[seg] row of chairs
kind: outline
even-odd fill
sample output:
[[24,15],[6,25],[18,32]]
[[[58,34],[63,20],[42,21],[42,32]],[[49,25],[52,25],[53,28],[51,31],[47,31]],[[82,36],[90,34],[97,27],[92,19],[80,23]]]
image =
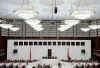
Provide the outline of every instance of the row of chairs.
[[98,65],[94,64],[85,64],[79,65],[81,64],[77,64],[73,67],[76,68],[100,68],[100,64],[96,64]]
[[[28,64],[26,63],[22,63],[24,64],[20,63],[0,63],[0,68],[27,68]],[[86,63],[85,65],[84,63],[82,64],[78,63],[74,65],[73,68],[100,68],[100,64],[90,64]],[[29,68],[51,68],[50,65],[43,65],[39,64],[35,67],[34,65]],[[60,62],[58,65],[59,68],[62,68],[62,64]]]
[[0,68],[26,68],[26,66],[24,65],[13,64],[9,64],[8,62],[8,64],[6,63],[4,64],[0,64]]
[[13,63],[14,64],[10,63],[12,64],[8,63],[1,63],[0,66],[0,68],[47,68],[51,68],[49,66],[45,65],[43,66],[45,67],[42,67],[39,63],[37,67],[36,67],[33,65],[34,66],[29,66],[26,62],[25,64],[17,63],[19,64]]

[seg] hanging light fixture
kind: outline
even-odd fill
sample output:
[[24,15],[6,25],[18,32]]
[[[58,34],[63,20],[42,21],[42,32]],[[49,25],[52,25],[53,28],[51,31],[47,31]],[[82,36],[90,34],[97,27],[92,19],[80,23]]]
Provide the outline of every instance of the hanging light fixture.
[[71,26],[65,25],[60,25],[60,28],[57,29],[62,32],[62,31],[69,30],[67,29],[71,28]]
[[37,19],[29,19],[24,21],[26,22],[26,23],[32,26],[35,25],[40,24],[41,21]]
[[34,30],[39,31],[45,30],[44,29],[41,24],[36,24],[38,25],[31,25],[32,28],[34,28]]
[[15,10],[13,10],[14,14],[19,17],[23,19],[30,19],[36,17],[38,14],[37,10],[36,12],[33,6],[31,5],[30,7],[30,3],[32,2],[28,1],[27,2],[26,4],[26,0],[22,0],[22,2],[19,8]]
[[88,32],[90,29],[91,28],[81,28],[81,31]]
[[1,23],[3,21],[1,20],[0,20]]
[[[40,0],[40,4],[44,5],[45,6],[52,6],[54,3],[53,4],[54,0]],[[64,0],[57,0],[56,3],[56,5],[63,5],[64,4]]]
[[37,19],[31,19],[24,21],[33,28],[34,28],[34,30],[38,31],[42,31],[44,29],[40,23],[41,21]]
[[89,19],[93,17],[94,15],[94,11],[90,10],[75,10],[77,11],[73,11],[71,16],[77,19]]
[[0,19],[0,22],[4,21]]
[[81,28],[82,31],[86,32],[90,30],[93,30],[100,29],[100,25],[95,25],[97,24],[93,25],[90,25],[86,28]]
[[55,0],[54,12],[56,15],[58,12],[57,1]]
[[80,23],[79,20],[66,20],[63,22],[67,25],[72,26],[76,25]]
[[10,24],[0,24],[0,27],[5,29],[9,29],[13,31],[16,31],[20,29],[18,27],[14,27],[14,25]]
[[16,11],[15,14],[16,15],[21,18],[26,19],[30,19],[36,17],[38,13],[33,10],[27,9],[20,9]]
[[56,15],[58,11],[58,7],[55,6],[54,11],[54,12]]
[[100,29],[100,25],[89,25],[88,27],[93,30]]
[[8,28],[12,31],[17,31],[21,28],[16,27],[15,27]]
[[38,31],[42,31],[43,29],[42,25],[40,24],[38,24],[36,25],[30,26],[35,29],[34,30]]
[[35,28],[34,29],[34,30],[39,31],[41,31],[45,29],[42,27],[37,27]]
[[60,28],[58,28],[59,31],[63,31],[67,30],[72,27],[80,23],[79,20],[65,20],[64,23],[66,25],[60,25]]
[[0,24],[0,27],[6,29],[12,28],[14,26],[11,24]]

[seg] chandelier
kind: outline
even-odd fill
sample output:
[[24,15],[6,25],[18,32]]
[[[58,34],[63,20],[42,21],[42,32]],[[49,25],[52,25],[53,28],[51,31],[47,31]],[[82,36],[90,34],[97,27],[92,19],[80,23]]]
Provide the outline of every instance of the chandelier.
[[20,10],[16,10],[15,15],[23,19],[30,19],[36,17],[38,13],[35,11],[31,9],[18,9]]
[[[31,1],[27,1],[27,2],[26,4],[25,0],[22,0],[22,2],[20,6],[20,7],[14,10],[13,9],[14,14],[20,18],[25,19],[23,20],[30,19],[36,17],[37,17],[38,13],[34,8],[30,2]],[[31,4],[31,5],[30,6],[30,4]]]

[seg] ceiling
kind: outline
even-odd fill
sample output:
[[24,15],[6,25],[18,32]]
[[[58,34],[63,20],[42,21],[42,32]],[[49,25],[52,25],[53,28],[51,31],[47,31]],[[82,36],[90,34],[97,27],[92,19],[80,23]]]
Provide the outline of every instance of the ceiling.
[[[22,8],[28,9],[31,8],[38,12],[39,13],[37,17],[38,19],[45,20],[57,20],[72,19],[76,19],[72,17],[71,14],[73,11],[78,10],[91,10],[95,11],[95,17],[92,19],[100,19],[100,14],[99,16],[100,10],[100,0],[90,0],[92,1],[88,0],[0,0],[0,17],[7,17],[12,19],[16,18],[17,19],[21,19],[21,18],[15,15],[14,12],[14,11],[19,9]],[[54,11],[55,3],[56,5],[58,9],[58,11],[56,15],[54,12]]]

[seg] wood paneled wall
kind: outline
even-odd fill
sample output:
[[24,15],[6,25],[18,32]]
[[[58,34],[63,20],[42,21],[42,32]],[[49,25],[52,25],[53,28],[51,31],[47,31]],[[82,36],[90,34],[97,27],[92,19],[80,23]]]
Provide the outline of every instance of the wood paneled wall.
[[8,40],[4,37],[1,37],[0,35],[0,60],[6,60],[7,54],[7,41],[5,40]]

